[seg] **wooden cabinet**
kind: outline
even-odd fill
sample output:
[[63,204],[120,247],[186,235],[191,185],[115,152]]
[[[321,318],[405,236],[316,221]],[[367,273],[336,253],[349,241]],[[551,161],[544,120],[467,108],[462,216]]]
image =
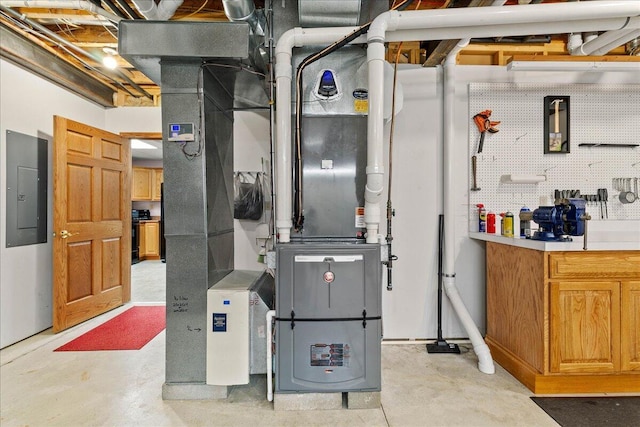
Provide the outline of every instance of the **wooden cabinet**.
[[147,201],[151,200],[152,195],[151,188],[151,183],[152,169],[134,167],[132,175],[133,176],[132,191],[132,200],[137,201]]
[[640,372],[640,281],[623,281],[621,284],[621,297],[622,301],[621,312],[621,324],[626,326],[621,330],[621,370]]
[[620,372],[620,282],[591,282],[577,281],[552,282],[550,303],[551,321],[550,326],[551,372]]
[[163,169],[154,169],[153,172],[152,198],[153,201],[161,201],[161,185],[163,182]]
[[158,201],[161,199],[160,194],[160,185],[163,181],[163,169],[155,168],[133,167],[132,198],[133,201]]
[[141,259],[160,259],[160,229],[158,221],[146,221],[139,223],[139,255]]
[[535,393],[544,394],[577,393],[640,392],[640,251],[546,252],[487,241],[487,329],[486,340],[496,361]]

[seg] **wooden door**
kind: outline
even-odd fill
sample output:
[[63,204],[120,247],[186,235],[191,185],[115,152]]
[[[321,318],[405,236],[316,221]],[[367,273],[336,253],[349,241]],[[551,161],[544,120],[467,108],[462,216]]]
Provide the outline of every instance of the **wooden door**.
[[119,306],[130,300],[131,231],[131,204],[130,200],[131,172],[130,146],[128,140],[117,135],[60,117],[54,116],[54,158],[53,165],[54,181],[53,296],[53,331],[58,332]]
[[611,373],[620,371],[620,282],[565,281],[565,282],[551,282],[550,310],[551,314],[550,324],[551,372],[558,373]]
[[640,281],[626,281],[622,283],[622,293],[621,297],[622,301],[621,326],[622,324],[621,351],[622,364],[621,369],[624,371],[640,371]]

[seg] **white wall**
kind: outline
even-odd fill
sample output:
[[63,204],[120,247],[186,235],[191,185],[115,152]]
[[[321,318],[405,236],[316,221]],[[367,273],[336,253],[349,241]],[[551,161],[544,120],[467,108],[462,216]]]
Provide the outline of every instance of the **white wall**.
[[[269,172],[270,156],[269,131],[269,111],[257,110],[259,111],[239,111],[234,113],[234,171],[258,172],[264,170]],[[261,221],[242,220],[234,220],[234,269],[257,270],[264,270],[265,265],[257,261],[261,247],[264,243],[264,239],[256,240],[256,237],[268,237],[268,215],[264,215]],[[269,193],[265,197],[270,198]]]
[[[0,171],[0,240],[0,348],[50,327],[52,323],[52,208],[52,187],[53,116],[58,115],[104,129],[105,119],[103,108],[85,100],[12,64],[0,59]],[[49,160],[47,232],[48,243],[6,248],[6,171],[6,134],[7,130],[47,139]]]

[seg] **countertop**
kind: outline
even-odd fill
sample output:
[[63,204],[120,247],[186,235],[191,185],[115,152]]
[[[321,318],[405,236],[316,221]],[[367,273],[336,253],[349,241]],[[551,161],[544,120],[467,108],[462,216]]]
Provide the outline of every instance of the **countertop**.
[[[601,230],[593,231],[589,230],[588,234],[587,251],[611,251],[634,250],[640,250],[640,228],[633,225],[630,229],[622,230]],[[470,232],[469,237],[473,239],[497,243],[543,251],[583,251],[583,244],[584,240],[583,236],[572,236],[573,242],[551,242],[528,239],[518,237],[512,238],[494,234],[475,232]]]

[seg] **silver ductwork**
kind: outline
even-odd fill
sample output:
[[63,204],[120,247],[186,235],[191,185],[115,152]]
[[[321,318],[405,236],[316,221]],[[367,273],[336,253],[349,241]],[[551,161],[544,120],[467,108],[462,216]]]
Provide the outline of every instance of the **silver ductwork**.
[[246,22],[251,28],[249,45],[250,53],[250,63],[260,72],[265,73],[267,69],[267,65],[269,61],[269,55],[265,45],[265,38],[266,18],[262,10],[256,10],[253,0],[223,0],[223,7],[226,15],[230,21],[239,22]]
[[131,0],[140,13],[144,17],[148,20],[154,20],[165,21],[170,19],[174,15],[176,11],[182,4],[184,0],[162,0],[156,4],[155,0]]
[[254,35],[264,35],[264,26],[265,22],[263,14],[257,14],[253,0],[223,0],[223,6],[226,16],[232,21],[240,21],[248,23]]
[[343,0],[338,2],[334,0],[298,0],[298,13],[300,26],[305,27],[351,26],[357,25],[359,21],[361,8],[361,0]]

